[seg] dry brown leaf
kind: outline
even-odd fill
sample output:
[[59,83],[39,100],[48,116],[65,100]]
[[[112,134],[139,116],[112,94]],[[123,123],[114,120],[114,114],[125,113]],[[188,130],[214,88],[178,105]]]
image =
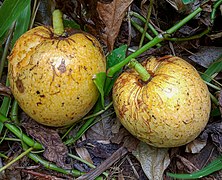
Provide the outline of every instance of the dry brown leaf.
[[187,143],[185,152],[190,153],[194,153],[192,154],[197,153],[198,153],[206,146],[207,142],[207,140],[196,139],[194,140],[188,144]]
[[118,133],[114,135],[111,139],[111,142],[116,144],[120,144],[123,143],[123,147],[126,147],[129,152],[131,152],[135,150],[136,150],[137,147],[140,142],[140,141],[128,132],[125,128],[121,128]]
[[111,136],[112,136],[112,132],[111,129],[113,124],[115,120],[112,116],[108,115],[114,110],[107,110],[107,111],[102,114],[102,115],[98,117],[98,119],[102,119],[90,128],[86,133],[86,137],[87,139],[91,139],[102,142],[107,142],[108,144]]
[[206,139],[210,136],[213,143],[217,148],[218,151],[221,152],[222,152],[222,122],[220,121],[218,122],[214,122],[210,124],[209,123],[201,134],[200,137],[202,139]]
[[170,160],[167,148],[156,148],[149,145],[143,142],[141,142],[138,146],[136,150],[136,151],[133,152],[133,154],[138,160],[141,164],[143,170],[149,180],[162,180],[163,178],[163,174],[165,170],[168,166],[170,164]]
[[66,164],[66,158],[68,153],[68,149],[63,143],[58,133],[54,130],[39,124],[30,118],[23,114],[23,119],[22,125],[26,130],[26,132],[38,141],[42,143],[45,148],[43,155],[46,159],[52,162],[55,162],[57,166],[65,168],[70,168],[70,164]]
[[102,36],[104,43],[106,43],[109,51],[111,51],[112,50],[114,46],[115,40],[119,32],[122,21],[125,15],[125,13],[130,4],[134,1],[132,0],[113,0],[112,2],[108,4],[106,2],[106,4],[99,2],[97,4],[97,11],[101,20],[102,20],[105,25],[105,28],[103,29]]
[[10,96],[11,94],[11,89],[10,88],[6,86],[1,83],[0,84],[0,94],[3,95]]
[[[90,163],[93,164],[93,162],[90,155],[88,151],[85,147],[75,147],[75,150],[76,152],[81,158]],[[80,143],[80,141],[77,141],[77,143]],[[84,135],[83,136],[84,138]],[[84,139],[85,141],[85,138]]]

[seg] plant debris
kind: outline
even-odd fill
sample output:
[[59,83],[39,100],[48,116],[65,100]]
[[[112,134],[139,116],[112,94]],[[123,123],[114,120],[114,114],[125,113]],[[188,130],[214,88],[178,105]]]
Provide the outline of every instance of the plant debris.
[[38,141],[41,142],[45,149],[43,155],[45,158],[52,162],[55,162],[59,167],[68,168],[68,170],[71,166],[70,165],[66,163],[67,153],[68,155],[68,150],[67,146],[65,146],[61,139],[61,138],[58,133],[58,132],[53,129],[46,127],[40,124],[39,124],[30,118],[25,115],[24,114],[25,117],[22,123],[22,125],[25,129],[27,133]]

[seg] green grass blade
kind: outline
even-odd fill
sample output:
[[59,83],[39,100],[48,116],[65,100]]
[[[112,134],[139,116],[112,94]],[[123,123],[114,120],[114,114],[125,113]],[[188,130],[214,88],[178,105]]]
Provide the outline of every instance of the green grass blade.
[[14,45],[14,44],[21,35],[27,31],[29,26],[31,15],[31,5],[30,0],[29,0],[29,4],[26,7],[21,13],[17,20],[16,19],[16,24],[14,33],[12,41],[12,45]]
[[0,36],[1,38],[6,31],[11,25],[19,16],[24,9],[30,2],[30,0],[5,0],[0,8]]
[[180,179],[198,179],[204,177],[213,173],[222,169],[222,156],[219,156],[219,157],[210,163],[209,165],[198,171],[190,174],[179,174],[167,173],[167,175],[173,178]]
[[214,74],[219,72],[222,71],[222,56],[220,56],[215,62],[211,64],[208,68],[202,75],[202,79],[205,81],[209,82],[213,79],[210,77]]

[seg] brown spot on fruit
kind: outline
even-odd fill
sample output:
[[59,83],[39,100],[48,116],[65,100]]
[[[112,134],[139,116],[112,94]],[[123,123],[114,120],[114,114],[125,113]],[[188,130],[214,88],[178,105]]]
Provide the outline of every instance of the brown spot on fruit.
[[66,72],[66,67],[65,62],[66,61],[62,60],[61,63],[57,69],[59,70],[61,74]]
[[18,79],[16,81],[16,86],[18,90],[20,93],[24,93],[25,88],[24,87],[22,80]]

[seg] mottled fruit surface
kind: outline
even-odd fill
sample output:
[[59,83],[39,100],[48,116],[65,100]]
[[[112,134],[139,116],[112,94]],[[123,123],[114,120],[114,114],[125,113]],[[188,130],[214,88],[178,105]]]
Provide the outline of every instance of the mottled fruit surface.
[[34,28],[21,36],[16,43],[9,58],[9,75],[10,85],[14,96],[17,100],[21,108],[31,117],[39,123],[50,126],[63,126],[71,124],[77,121],[87,114],[94,105],[98,98],[99,94],[97,89],[93,82],[92,77],[97,73],[106,71],[106,67],[105,58],[99,43],[94,37],[88,34],[80,32],[70,32],[70,34],[65,37],[56,37],[51,28],[41,26]]
[[114,106],[117,116],[126,129],[139,139],[151,145],[158,147],[175,147],[183,145],[195,139],[205,127],[208,121],[211,107],[211,105],[208,88],[202,80],[195,68],[184,60],[178,57],[169,56],[165,56],[158,59],[153,57],[143,62],[143,66],[148,70],[152,77],[148,82],[142,82],[136,70],[130,69],[122,73],[114,84],[113,91],[113,98]]

